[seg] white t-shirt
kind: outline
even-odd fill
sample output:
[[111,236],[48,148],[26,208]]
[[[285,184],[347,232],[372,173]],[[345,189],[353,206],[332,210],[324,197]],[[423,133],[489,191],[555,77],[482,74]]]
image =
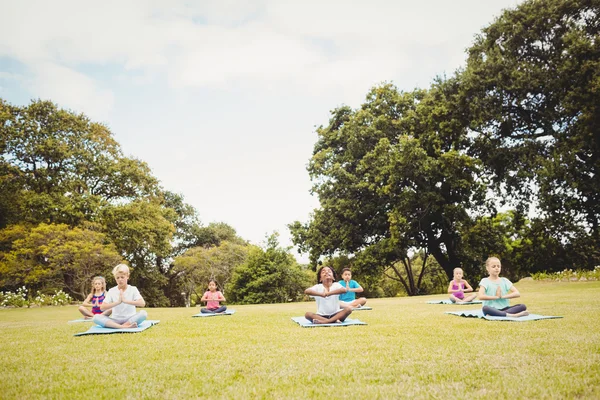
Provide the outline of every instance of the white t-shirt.
[[[336,313],[341,310],[339,303],[339,294],[326,297],[314,296],[310,296],[316,299],[317,307],[317,314],[322,315],[331,315]],[[318,293],[324,293],[325,291],[323,284],[318,284],[310,288]],[[334,282],[328,291],[333,291],[342,288],[342,287],[338,282]]]
[[[129,304],[122,303],[112,308],[111,318],[116,319],[126,319],[131,317],[136,314],[136,306]],[[134,301],[138,300],[143,297],[135,286],[128,285],[124,293],[124,299],[128,301]],[[117,285],[108,291],[104,301],[104,303],[111,303],[119,301],[120,296],[120,292]]]

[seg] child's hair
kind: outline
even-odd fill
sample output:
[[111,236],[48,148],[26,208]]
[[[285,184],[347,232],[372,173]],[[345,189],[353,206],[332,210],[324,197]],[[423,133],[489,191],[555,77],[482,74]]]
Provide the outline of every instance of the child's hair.
[[345,268],[343,268],[341,272],[342,276],[343,274],[343,273],[347,271],[350,272],[351,272],[351,269],[347,267]]
[[493,260],[498,260],[499,263],[500,261],[501,260],[497,257],[490,257],[486,260],[485,264],[486,268],[488,266],[490,261]]
[[115,277],[118,273],[123,273],[127,275],[131,274],[130,273],[129,268],[126,264],[119,264],[113,268],[112,273]]
[[100,276],[96,276],[90,281],[92,282],[90,295],[92,295],[93,296],[95,292],[94,283],[96,280],[100,280],[102,283],[102,291],[105,292],[106,290],[106,281],[104,277]]
[[317,272],[317,283],[321,283],[320,277],[321,275],[321,271],[325,268],[329,268],[332,272],[333,276],[333,280],[336,281],[336,273],[334,269],[332,267],[328,266],[323,266],[319,268]]
[[[453,269],[453,272],[456,272],[458,270],[462,271],[462,268],[461,267],[457,267]],[[487,262],[486,260],[486,264],[487,266]]]

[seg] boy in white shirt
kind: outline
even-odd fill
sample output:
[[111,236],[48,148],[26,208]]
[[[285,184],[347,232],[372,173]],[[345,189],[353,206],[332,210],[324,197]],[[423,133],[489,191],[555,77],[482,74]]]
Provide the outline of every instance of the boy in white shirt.
[[315,298],[317,305],[317,313],[307,312],[304,317],[315,324],[320,324],[342,322],[351,314],[352,310],[350,307],[340,308],[339,294],[346,293],[347,289],[335,281],[335,273],[331,267],[325,266],[319,269],[317,274],[319,284],[305,290],[305,294]]
[[140,325],[147,317],[146,311],[136,312],[136,307],[145,307],[145,302],[137,288],[127,284],[129,277],[129,267],[124,264],[120,264],[113,268],[112,272],[118,285],[110,289],[107,293],[103,302],[100,307],[102,311],[112,309],[112,314],[108,317],[101,314],[94,316],[93,322],[103,327],[117,329],[130,328],[134,328]]

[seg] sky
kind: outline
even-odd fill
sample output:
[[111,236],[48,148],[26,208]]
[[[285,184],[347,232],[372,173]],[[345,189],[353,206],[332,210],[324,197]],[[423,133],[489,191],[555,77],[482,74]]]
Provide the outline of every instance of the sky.
[[[49,100],[107,125],[127,156],[145,161],[165,189],[183,195],[186,202],[195,207],[203,224],[226,221],[243,238],[261,246],[269,234],[278,232],[282,246],[292,246],[287,225],[297,220],[305,223],[320,202],[310,194],[311,182],[306,168],[317,140],[316,127],[328,124],[330,111],[344,104],[358,109],[371,87],[389,81],[404,91],[428,87],[436,76],[451,75],[466,62],[466,51],[482,28],[492,23],[504,8],[515,8],[519,0],[441,0],[401,1],[385,0],[359,1],[350,0],[158,1],[28,1],[0,0],[0,97],[14,105],[26,105],[33,99]],[[309,257],[295,253],[301,263]]]

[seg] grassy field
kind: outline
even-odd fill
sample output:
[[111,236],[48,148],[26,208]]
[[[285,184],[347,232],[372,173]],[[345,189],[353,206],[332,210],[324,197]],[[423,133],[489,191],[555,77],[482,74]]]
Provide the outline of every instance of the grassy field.
[[2,358],[0,398],[265,398],[269,399],[334,398],[488,398],[600,398],[600,282],[551,282],[523,281],[516,284],[523,295],[518,301],[527,304],[532,313],[565,316],[561,319],[520,322],[497,322],[446,315],[444,311],[471,309],[478,306],[430,305],[424,302],[445,296],[407,298],[371,299],[368,304],[375,310],[354,312],[351,317],[365,321],[369,325],[328,328],[301,328],[289,319],[316,308],[314,303],[235,306],[236,315],[210,318],[190,318],[198,309],[147,309],[150,319],[160,319],[161,323],[141,333],[73,337],[74,333],[85,331],[91,324],[67,324],[68,320],[79,318],[76,306],[0,310],[0,347]]

